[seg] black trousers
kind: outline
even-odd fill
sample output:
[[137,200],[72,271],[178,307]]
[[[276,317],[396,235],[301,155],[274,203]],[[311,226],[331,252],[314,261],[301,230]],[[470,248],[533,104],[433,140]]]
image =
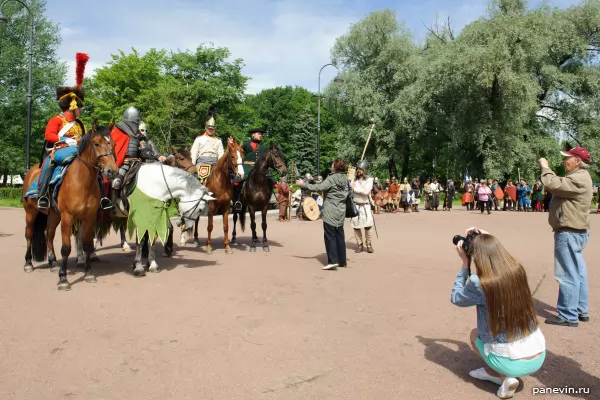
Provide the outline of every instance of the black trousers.
[[337,264],[341,266],[347,265],[344,226],[335,227],[324,222],[324,241],[328,260],[328,264]]
[[488,212],[492,211],[490,209],[491,200],[483,201],[479,200],[479,208],[482,214],[484,211],[484,207]]

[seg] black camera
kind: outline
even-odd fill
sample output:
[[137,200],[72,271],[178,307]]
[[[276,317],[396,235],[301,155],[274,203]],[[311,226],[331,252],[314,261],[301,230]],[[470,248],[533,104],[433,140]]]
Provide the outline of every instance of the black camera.
[[454,245],[458,245],[458,244],[461,240],[463,241],[462,246],[462,248],[465,253],[466,254],[470,256],[472,251],[472,239],[478,235],[479,235],[479,232],[474,231],[472,232],[471,232],[465,237],[459,235],[455,235],[452,240]]
[[470,276],[470,267],[472,251],[472,240],[481,233],[478,231],[472,231],[465,237],[459,235],[455,235],[452,240],[454,245],[458,245],[458,244],[462,239],[462,248],[465,253],[469,259],[469,264],[467,267],[469,271]]

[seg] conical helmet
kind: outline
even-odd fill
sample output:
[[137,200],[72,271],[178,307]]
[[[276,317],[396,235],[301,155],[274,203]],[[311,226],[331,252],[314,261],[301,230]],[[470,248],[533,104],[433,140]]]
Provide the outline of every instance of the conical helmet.
[[123,121],[132,122],[139,124],[140,122],[140,114],[139,110],[135,107],[133,106],[129,106],[125,111],[123,117]]
[[216,108],[212,105],[211,105],[208,110],[208,114],[205,125],[205,129],[215,129],[216,127]]
[[357,164],[357,168],[364,170],[365,173],[367,173],[369,166],[367,161],[363,159]]

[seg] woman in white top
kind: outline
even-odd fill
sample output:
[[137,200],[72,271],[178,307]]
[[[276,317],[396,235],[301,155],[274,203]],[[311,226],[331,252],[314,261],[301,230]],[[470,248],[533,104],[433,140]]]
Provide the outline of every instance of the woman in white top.
[[[545,339],[538,325],[535,309],[525,270],[522,265],[507,252],[498,239],[486,232],[472,227],[467,232],[466,240],[460,240],[456,247],[458,254],[462,261],[462,267],[456,279],[451,296],[452,303],[462,307],[477,306],[477,328],[471,332],[470,339],[473,350],[484,360],[487,366],[469,372],[470,376],[477,379],[490,381],[500,385],[496,395],[503,399],[512,398],[519,384],[516,377],[529,375],[540,369],[545,359],[546,352]],[[470,275],[471,264],[475,265],[474,273]]]

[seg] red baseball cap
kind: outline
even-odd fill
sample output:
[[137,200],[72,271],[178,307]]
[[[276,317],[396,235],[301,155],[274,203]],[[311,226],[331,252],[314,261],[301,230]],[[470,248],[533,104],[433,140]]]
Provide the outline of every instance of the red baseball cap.
[[584,163],[589,163],[591,159],[589,151],[586,148],[582,147],[575,147],[568,151],[562,151],[560,152],[562,156],[568,157],[577,157],[581,159],[581,161],[586,162]]

